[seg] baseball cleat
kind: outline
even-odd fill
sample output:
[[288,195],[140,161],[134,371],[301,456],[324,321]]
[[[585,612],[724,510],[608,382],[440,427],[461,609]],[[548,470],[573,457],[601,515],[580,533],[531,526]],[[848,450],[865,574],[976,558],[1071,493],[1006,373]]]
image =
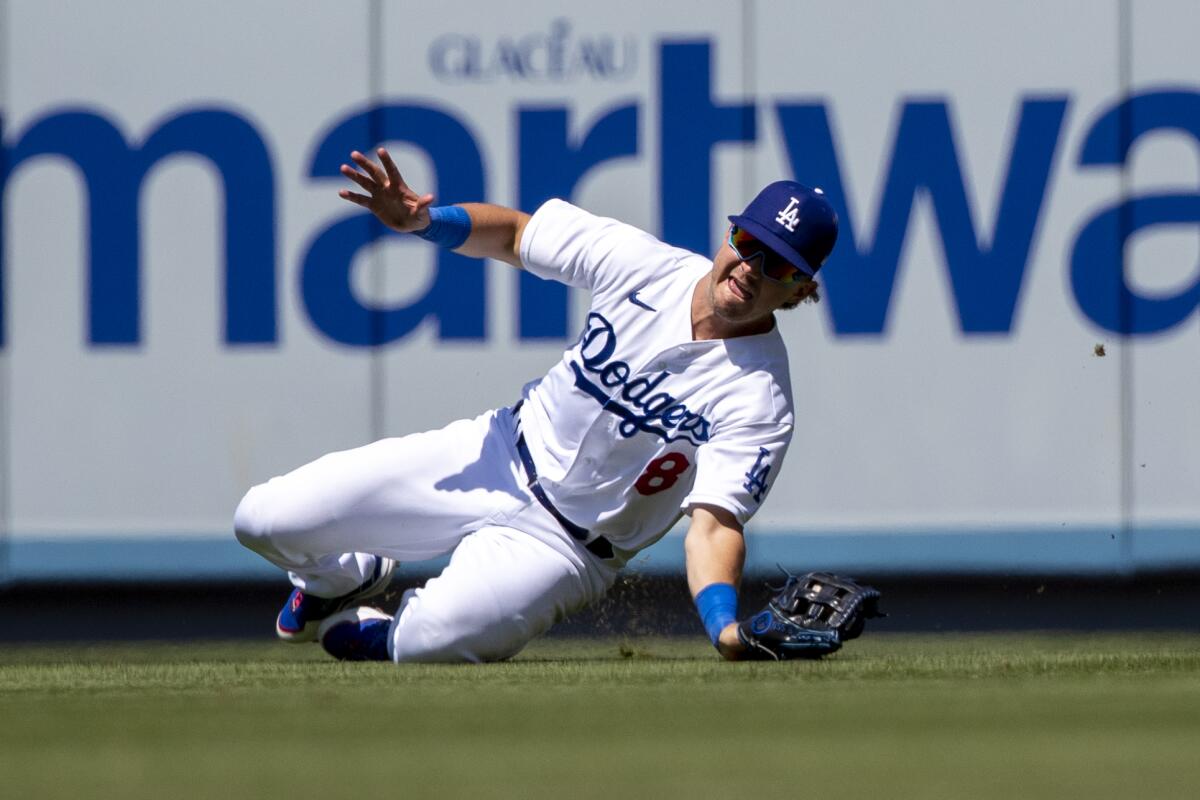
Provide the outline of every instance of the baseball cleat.
[[312,642],[318,638],[318,630],[322,621],[347,608],[358,605],[364,600],[382,593],[389,584],[397,562],[390,558],[375,556],[375,567],[371,575],[362,585],[348,593],[334,598],[322,598],[306,594],[301,589],[294,589],[277,617],[276,631],[279,638],[291,643]]
[[377,609],[369,607],[359,607],[342,611],[327,618],[319,627],[319,639],[325,651],[338,660],[349,661],[390,660],[388,645],[393,617]]

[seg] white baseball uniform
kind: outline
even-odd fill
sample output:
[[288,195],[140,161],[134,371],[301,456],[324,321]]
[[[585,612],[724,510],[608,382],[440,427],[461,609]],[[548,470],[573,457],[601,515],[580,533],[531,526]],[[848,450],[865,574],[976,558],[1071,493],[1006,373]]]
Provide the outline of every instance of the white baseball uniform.
[[762,503],[792,437],[793,411],[786,350],[778,331],[730,339],[692,340],[691,302],[696,283],[713,268],[710,259],[664,244],[641,230],[552,199],[535,212],[522,233],[521,258],[527,271],[592,291],[592,303],[583,333],[545,377],[524,386],[522,402],[434,431],[380,441],[355,450],[334,453],[250,490],[234,520],[239,541],[288,571],[295,586],[318,597],[350,592],[367,578],[373,553],[411,562],[454,552],[446,569],[422,588],[406,592],[392,627],[389,651],[395,660],[494,660],[509,657],[564,616],[602,597],[630,555],[660,539],[694,503],[725,507],[744,525]]

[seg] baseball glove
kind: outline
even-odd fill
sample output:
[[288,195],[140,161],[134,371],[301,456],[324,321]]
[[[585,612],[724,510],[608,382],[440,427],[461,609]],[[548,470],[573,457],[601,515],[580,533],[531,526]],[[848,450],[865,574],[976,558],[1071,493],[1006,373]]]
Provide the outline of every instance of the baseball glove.
[[850,579],[823,572],[813,572],[801,576],[789,575],[783,587],[770,587],[776,592],[765,609],[738,624],[739,640],[748,648],[748,658],[782,660],[797,658],[815,659],[839,650],[844,642],[858,637],[862,633],[866,619],[886,616],[877,609],[881,593],[872,587],[861,585]]

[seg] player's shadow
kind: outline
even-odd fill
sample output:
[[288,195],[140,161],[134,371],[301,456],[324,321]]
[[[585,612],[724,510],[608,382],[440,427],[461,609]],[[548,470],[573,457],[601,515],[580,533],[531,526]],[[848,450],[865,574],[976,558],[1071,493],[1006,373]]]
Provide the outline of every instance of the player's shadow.
[[494,415],[490,422],[489,431],[475,460],[467,465],[458,473],[446,476],[433,485],[437,491],[455,491],[468,492],[481,489],[494,492],[502,492],[523,500],[526,496],[521,486],[516,482],[511,465],[516,457],[514,436],[511,430],[500,423],[499,415]]

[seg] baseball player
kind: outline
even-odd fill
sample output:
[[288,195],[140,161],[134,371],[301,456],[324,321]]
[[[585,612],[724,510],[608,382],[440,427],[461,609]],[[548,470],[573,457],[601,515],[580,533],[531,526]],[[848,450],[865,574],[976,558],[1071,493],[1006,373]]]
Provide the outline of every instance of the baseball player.
[[[341,191],[341,198],[371,210],[385,225],[469,256],[503,261],[539,276],[590,290],[592,301],[583,332],[545,376],[526,385],[516,403],[447,426],[328,455],[250,490],[235,511],[235,533],[242,543],[287,571],[295,588],[276,619],[277,635],[290,643],[319,640],[331,655],[345,660],[490,661],[509,658],[559,620],[603,596],[631,555],[660,539],[684,513],[691,517],[685,544],[688,582],[705,629],[725,658],[819,656],[837,649],[874,614],[877,591],[825,573],[793,578],[762,612],[738,622],[737,591],[745,556],[744,526],[766,498],[792,438],[794,411],[786,351],[773,314],[817,295],[816,275],[838,235],[836,215],[820,192],[787,180],[768,185],[731,224],[724,244],[711,259],[666,244],[635,228],[552,199],[531,215],[481,202],[439,208],[407,186],[386,149],[378,149],[378,162],[356,151],[340,171],[363,192]],[[448,553],[451,561],[439,576],[404,594],[395,616],[371,607],[368,601],[385,589],[398,562],[427,559]]]

